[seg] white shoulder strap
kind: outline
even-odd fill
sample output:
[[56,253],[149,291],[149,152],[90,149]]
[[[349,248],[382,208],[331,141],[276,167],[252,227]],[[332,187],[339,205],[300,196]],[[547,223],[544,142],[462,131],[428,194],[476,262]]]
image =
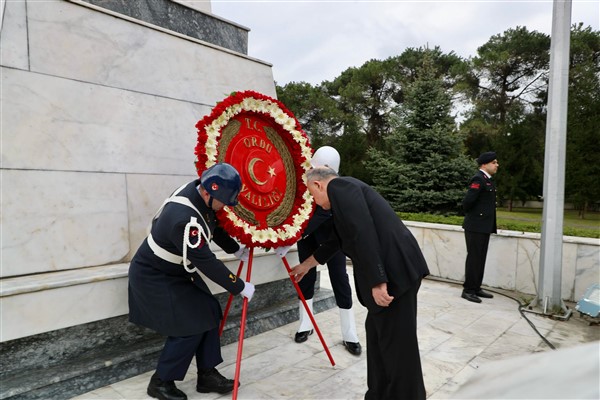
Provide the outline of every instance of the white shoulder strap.
[[[156,219],[159,216],[163,209],[166,204],[170,202],[173,197],[178,195],[188,184],[188,183],[181,185],[177,190],[174,191],[170,197],[166,198],[154,215],[152,219],[152,221]],[[191,207],[195,209],[193,206]]]
[[[198,272],[197,268],[187,268],[191,263],[187,258],[187,247],[194,248],[198,247],[203,237],[206,241],[207,246],[212,238],[209,225],[200,212],[187,197],[177,195],[189,184],[186,183],[177,189],[170,197],[165,200],[154,216],[147,230],[148,236],[148,243],[154,254],[166,261],[176,264],[183,264],[185,269],[191,273]],[[165,205],[170,202],[173,202],[187,206],[195,211],[203,222],[204,226],[200,225],[195,217],[191,217],[190,221],[185,228],[183,238],[183,256],[179,256],[168,251],[160,247],[154,240],[150,232],[153,221],[159,217]],[[189,239],[190,228],[198,228],[198,241],[192,244]]]
[[168,198],[164,201],[153,217],[147,229],[147,234],[149,234],[151,229],[152,223],[155,219],[157,219],[167,203],[171,202],[175,202],[189,207],[193,209],[200,217],[205,227],[205,231],[208,236],[209,241],[212,239],[207,221],[203,218],[200,212],[187,197],[179,196],[177,195],[189,184],[185,184],[180,187]]

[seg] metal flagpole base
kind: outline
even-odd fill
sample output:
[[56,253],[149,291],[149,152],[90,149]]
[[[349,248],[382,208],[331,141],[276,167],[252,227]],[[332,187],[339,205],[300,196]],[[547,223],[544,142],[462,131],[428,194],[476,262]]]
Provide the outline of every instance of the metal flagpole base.
[[548,309],[548,297],[543,301],[540,307],[540,300],[537,295],[526,307],[521,307],[522,311],[535,314],[545,316],[554,319],[558,320],[565,321],[569,320],[572,314],[572,310],[567,307],[563,300],[561,300],[561,307],[562,315]]

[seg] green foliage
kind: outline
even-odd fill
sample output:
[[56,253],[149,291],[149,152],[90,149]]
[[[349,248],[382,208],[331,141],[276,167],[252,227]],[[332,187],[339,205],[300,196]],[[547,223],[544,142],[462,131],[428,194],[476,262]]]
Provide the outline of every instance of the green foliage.
[[[382,137],[386,135],[390,129],[388,114],[395,105],[394,96],[399,87],[391,80],[389,63],[385,61],[370,60],[358,68],[349,68],[332,82],[325,82],[323,86],[329,95],[338,99],[338,106],[347,115],[346,123],[356,126],[361,133],[365,135],[370,146],[378,147]],[[351,133],[357,133],[353,129]]]
[[[541,214],[539,210],[529,210],[518,213],[508,213],[515,216],[507,218],[506,213],[499,212],[497,219],[498,229],[515,231],[520,232],[541,233]],[[397,215],[404,221],[410,221],[445,224],[461,226],[463,221],[463,217],[449,215],[422,213],[397,212]],[[578,224],[577,217],[566,213],[563,230],[563,235],[568,236],[595,238],[600,238],[600,230],[598,226],[583,227]],[[596,212],[596,218],[600,217]]]
[[550,38],[546,35],[535,31],[531,32],[524,27],[506,30],[503,34],[492,36],[488,42],[478,48],[478,55],[471,60],[476,86],[472,92],[473,109],[469,118],[461,128],[461,132],[466,136],[466,144],[469,156],[474,157],[485,151],[493,150],[497,152],[500,166],[496,178],[498,195],[501,200],[506,199],[511,203],[516,200],[538,199],[542,194],[543,155],[545,132],[545,100],[547,93],[547,78],[549,63]]
[[[369,60],[359,67],[348,68],[332,81],[315,86],[303,82],[277,86],[277,96],[296,116],[309,136],[313,148],[328,145],[336,147],[341,155],[341,174],[354,176],[375,186],[397,209],[445,212],[457,209],[467,181],[476,168],[473,161],[482,151],[497,151],[500,165],[496,179],[499,198],[510,203],[539,198],[542,190],[550,41],[549,36],[523,27],[517,27],[493,36],[478,48],[477,56],[466,61],[452,52],[445,53],[438,47],[407,48],[399,55],[383,60]],[[572,27],[569,81],[565,194],[567,201],[575,203],[581,211],[581,218],[587,218],[586,211],[597,210],[600,205],[600,186],[596,183],[600,172],[600,131],[597,124],[600,111],[600,32],[579,24]]]
[[456,134],[454,121],[451,115],[451,96],[444,86],[442,79],[437,76],[431,57],[425,56],[421,68],[417,70],[415,80],[406,87],[404,102],[398,114],[398,126],[387,138],[387,145],[385,150],[370,149],[370,160],[366,164],[367,170],[373,175],[374,186],[395,208],[406,211],[423,211],[456,212],[464,194],[464,188],[473,166],[462,153],[461,138]]
[[600,152],[600,126],[599,122],[600,108],[600,32],[592,31],[589,27],[584,29],[581,24],[573,28],[571,35],[570,79],[568,101],[566,177],[565,181],[566,197],[578,206],[581,211],[581,217],[585,216],[586,209],[600,200],[600,185],[597,180],[600,175],[600,163],[598,159]]
[[325,144],[338,134],[341,128],[341,122],[343,115],[338,108],[335,100],[331,98],[319,87],[314,87],[307,83],[302,82],[300,83],[290,83],[282,87],[278,86],[276,88],[278,99],[285,104],[288,109],[294,114],[300,123],[303,129],[309,136],[314,147],[318,147]]
[[411,221],[433,223],[445,224],[452,225],[462,225],[463,217],[454,215],[433,214],[421,213],[397,212],[397,215],[404,221]]
[[543,191],[543,172],[545,125],[545,116],[538,114],[528,114],[522,122],[513,125],[511,131],[497,137],[495,149],[498,154],[499,168],[495,178],[498,188],[498,200],[502,202],[506,199],[511,205],[514,200],[526,201],[531,198],[541,198]]
[[505,125],[512,120],[518,120],[527,103],[532,104],[540,97],[540,92],[545,92],[547,88],[546,81],[546,76],[549,60],[550,39],[548,35],[534,31],[530,32],[524,27],[518,27],[514,29],[509,29],[502,34],[492,36],[488,42],[477,49],[478,56],[472,59],[473,72],[477,79],[478,89],[474,98],[476,114],[502,131]]

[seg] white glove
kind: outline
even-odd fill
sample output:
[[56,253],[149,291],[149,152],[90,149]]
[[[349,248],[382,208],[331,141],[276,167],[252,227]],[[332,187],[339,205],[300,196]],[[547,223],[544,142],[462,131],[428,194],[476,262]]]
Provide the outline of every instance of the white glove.
[[274,250],[277,255],[282,258],[285,256],[291,247],[292,246],[284,246],[276,248]]
[[240,293],[242,296],[248,299],[248,302],[250,302],[252,298],[255,291],[255,287],[252,283],[248,282],[244,282],[244,288]]
[[249,258],[249,249],[246,247],[242,245],[240,245],[240,247],[238,251],[234,252],[234,255],[239,259],[244,262],[247,262]]

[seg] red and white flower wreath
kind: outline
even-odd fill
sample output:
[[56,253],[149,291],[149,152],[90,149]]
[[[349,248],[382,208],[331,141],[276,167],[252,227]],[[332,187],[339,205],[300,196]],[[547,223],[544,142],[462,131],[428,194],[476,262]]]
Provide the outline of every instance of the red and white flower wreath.
[[260,228],[244,220],[237,215],[232,208],[226,207],[216,214],[222,227],[231,235],[247,246],[257,247],[272,248],[290,245],[294,243],[299,239],[313,212],[314,205],[306,184],[306,172],[310,167],[310,160],[312,156],[312,150],[307,136],[294,116],[281,102],[268,96],[252,91],[244,91],[233,93],[214,107],[210,114],[201,119],[196,125],[198,132],[198,141],[195,151],[197,158],[195,163],[199,177],[203,171],[216,163],[218,158],[218,146],[222,131],[233,117],[243,112],[262,114],[276,122],[278,133],[286,143],[294,162],[296,179],[296,190],[292,210],[283,223],[274,227]]

